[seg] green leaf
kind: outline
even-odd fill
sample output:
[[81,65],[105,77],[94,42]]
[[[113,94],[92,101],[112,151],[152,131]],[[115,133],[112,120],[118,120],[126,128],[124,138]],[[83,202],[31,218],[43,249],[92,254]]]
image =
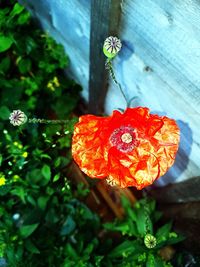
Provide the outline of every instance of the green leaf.
[[79,258],[78,254],[77,254],[75,249],[69,244],[71,243],[67,243],[67,245],[65,247],[66,255],[67,255],[71,258],[75,260],[77,260]]
[[3,157],[1,153],[0,156],[0,167],[2,165]]
[[28,172],[26,176],[28,181],[30,184],[31,185],[40,183],[43,178],[43,175],[41,174],[41,170],[36,168],[34,169],[33,170]]
[[137,219],[136,222],[138,232],[142,237],[145,236],[146,230],[146,222],[147,222],[145,213],[143,208],[140,208],[136,210]]
[[25,196],[26,198],[27,192],[26,193],[25,188],[21,187],[15,187],[12,191],[11,189],[11,194],[19,197],[23,203],[26,203]]
[[37,48],[38,42],[37,38],[36,40],[30,36],[26,36],[26,54],[31,54],[31,52],[34,52],[34,48],[36,50]]
[[10,110],[5,106],[1,106],[0,109],[0,118],[4,120],[8,120],[10,115]]
[[132,221],[131,217],[127,222],[129,226],[129,230],[127,234],[130,236],[133,236],[138,237],[138,232],[136,224],[134,221]]
[[59,180],[60,178],[60,174],[56,174],[53,179],[53,182],[55,182]]
[[20,229],[20,233],[22,237],[22,238],[26,238],[32,234],[36,229],[38,227],[39,223],[34,223],[36,224],[26,225],[22,226]]
[[164,260],[158,256],[156,255],[154,255],[156,256],[150,255],[154,257],[153,261],[151,261],[155,264],[151,266],[158,267],[169,267],[173,265],[169,264],[166,264]]
[[5,57],[5,59],[4,57],[0,63],[0,73],[6,73],[8,70],[10,66],[11,62],[10,58],[9,57]]
[[168,245],[170,245],[178,243],[186,239],[185,238],[184,236],[179,234],[179,235],[176,236],[178,237],[169,237],[169,238],[166,243]]
[[13,16],[20,14],[24,9],[24,7],[18,3],[16,3],[13,8],[10,14],[11,17],[15,17]]
[[98,245],[98,241],[95,237],[88,245],[84,250],[83,253],[84,257],[91,254],[96,246]]
[[136,222],[137,219],[135,211],[133,208],[131,208],[127,210],[127,213],[131,220],[135,222]]
[[25,243],[25,246],[28,251],[34,254],[40,254],[40,251],[38,249],[33,243],[30,239],[27,239]]
[[64,224],[63,225],[62,229],[61,230],[61,235],[66,236],[64,235],[68,235],[73,232],[76,226],[76,224],[72,217],[69,215],[66,220]]
[[42,196],[40,197],[39,197],[37,201],[39,208],[41,208],[43,211],[46,207],[47,203],[49,199],[49,197],[47,196]]
[[[105,256],[99,256],[95,255],[94,258],[95,262],[95,266],[100,267],[101,265],[101,263]],[[108,267],[108,266],[107,265],[107,267]]]
[[128,216],[129,217],[130,217],[135,223],[137,219],[135,211],[132,206],[128,198],[122,195],[121,199],[122,203],[122,205]]
[[40,157],[42,158],[51,159],[49,160],[53,159],[47,154],[41,154]]
[[148,257],[146,264],[146,267],[156,267],[155,262],[155,258],[153,254],[149,254]]
[[77,189],[77,193],[78,197],[84,197],[88,195],[90,191],[89,190],[84,183],[82,183],[82,182],[78,184]]
[[24,74],[30,71],[32,66],[32,63],[30,59],[26,58],[22,58],[18,63],[18,66],[20,73]]
[[171,230],[172,226],[172,222],[170,222],[166,224],[161,227],[157,230],[156,235],[155,235],[157,239],[163,238],[167,239]]
[[13,42],[13,39],[11,37],[1,36],[0,37],[0,53],[3,52],[4,52],[10,48]]
[[149,198],[148,203],[149,204],[147,204],[149,208],[150,213],[154,212],[156,207],[156,201],[154,200],[150,200]]
[[11,185],[10,184],[6,184],[2,186],[0,186],[0,196],[4,196],[5,195],[10,191],[11,187]]
[[129,226],[126,221],[124,222],[118,222],[117,224],[113,223],[108,223],[104,224],[104,228],[111,231],[117,231],[122,233],[122,235],[124,235],[128,233],[129,233]]
[[122,256],[126,257],[131,254],[138,253],[143,253],[145,250],[143,246],[137,241],[139,240],[129,241],[131,240],[126,240],[112,250],[108,255],[109,258],[124,257]]
[[51,177],[51,170],[49,166],[45,164],[42,169],[41,172],[42,170],[42,175],[43,175],[46,181],[46,183],[48,183]]
[[28,200],[26,201],[30,203],[34,206],[36,206],[36,202],[34,198],[29,194],[26,198]]
[[128,198],[123,195],[122,195],[121,199],[122,205],[125,210],[130,209],[132,209],[131,204]]
[[54,165],[57,169],[57,167],[61,168],[66,166],[70,161],[70,159],[66,157],[59,156],[59,158],[58,156],[54,162]]
[[28,23],[29,19],[30,21],[31,16],[29,12],[25,12],[21,14],[17,20],[17,22],[20,26],[21,25]]

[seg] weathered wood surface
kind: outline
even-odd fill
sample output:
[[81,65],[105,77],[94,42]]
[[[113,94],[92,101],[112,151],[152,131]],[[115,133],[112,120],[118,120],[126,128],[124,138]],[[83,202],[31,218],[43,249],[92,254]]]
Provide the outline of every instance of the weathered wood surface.
[[[125,90],[126,94],[130,98],[134,96],[138,97],[132,106],[140,105],[149,107],[151,111],[169,116],[177,120],[181,130],[181,142],[179,152],[175,164],[170,170],[164,178],[158,181],[159,184],[165,184],[171,182],[176,182],[200,175],[200,134],[199,130],[200,124],[200,78],[199,74],[200,60],[200,37],[199,33],[200,29],[200,2],[193,0],[184,0],[180,1],[168,0],[129,0],[123,2],[122,7],[121,39],[124,45],[122,50],[115,62],[116,73]],[[115,108],[121,107],[126,104],[120,100],[120,94],[112,84],[106,102],[106,109],[108,114]]]
[[180,203],[199,202],[200,204],[200,175],[199,177],[195,177],[185,181],[176,184],[170,185],[168,185],[162,188],[155,188],[155,187],[150,191],[150,195],[160,203],[169,204]]
[[103,111],[105,98],[108,84],[107,79],[108,75],[105,69],[105,63],[106,59],[102,51],[103,43],[106,38],[111,35],[117,33],[118,29],[118,25],[120,13],[120,4],[121,0],[100,0],[91,0],[91,12],[90,35],[90,66],[89,75],[89,112],[93,114],[101,114]]
[[[114,62],[116,75],[120,81],[128,97],[137,96],[133,106],[137,105],[148,106],[152,111],[169,116],[177,120],[181,130],[181,146],[175,164],[164,178],[159,180],[160,185],[172,182],[177,182],[200,175],[200,77],[199,73],[200,65],[200,2],[196,0],[126,0],[121,3],[122,12],[121,17],[120,35],[124,47]],[[72,75],[84,86],[83,97],[88,100],[89,62],[89,51],[90,21],[91,1],[83,0],[46,0],[42,1],[36,0],[29,0],[33,5],[35,14],[39,17],[43,25],[59,42],[63,43],[70,58],[70,67]],[[126,106],[117,88],[111,84],[106,100],[106,112],[111,113],[113,109]]]

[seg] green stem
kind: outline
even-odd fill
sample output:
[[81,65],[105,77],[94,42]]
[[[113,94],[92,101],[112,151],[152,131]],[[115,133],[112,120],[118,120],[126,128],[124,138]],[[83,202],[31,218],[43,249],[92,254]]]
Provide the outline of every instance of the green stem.
[[149,211],[147,203],[148,204],[147,192],[146,194],[145,188],[143,191],[143,196],[145,201],[144,206],[145,222],[146,234],[149,234],[150,232],[150,231],[149,224],[150,226],[149,219]]
[[118,87],[126,102],[127,107],[129,107],[129,103],[128,99],[127,99],[125,94],[124,93],[120,83],[117,81],[112,65],[112,64],[110,59],[107,59],[106,64],[106,66],[109,71],[111,77],[114,82]]
[[65,124],[69,122],[69,120],[50,120],[35,118],[30,118],[29,120],[28,118],[28,123],[34,123],[49,124]]

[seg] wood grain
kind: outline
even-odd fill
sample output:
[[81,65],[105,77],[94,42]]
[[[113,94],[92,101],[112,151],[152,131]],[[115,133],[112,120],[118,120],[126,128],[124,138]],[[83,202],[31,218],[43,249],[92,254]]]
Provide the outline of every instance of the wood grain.
[[103,112],[105,98],[107,90],[107,79],[108,75],[105,69],[105,57],[102,50],[104,40],[112,34],[116,34],[118,30],[119,19],[120,15],[120,0],[100,0],[91,0],[91,19],[90,42],[90,57],[89,80],[89,111],[94,114],[98,114]]
[[[178,182],[200,175],[200,77],[199,73],[200,65],[200,2],[196,0],[150,0],[98,1],[62,0],[52,1],[48,0],[40,1],[27,0],[34,6],[35,13],[40,19],[44,28],[65,46],[67,53],[70,57],[70,72],[75,79],[84,86],[83,97],[88,101],[88,77],[90,66],[90,112],[100,113],[106,92],[104,61],[102,50],[102,45],[106,35],[102,36],[100,32],[113,28],[117,28],[119,24],[118,16],[113,15],[119,7],[114,6],[115,2],[121,4],[122,10],[120,27],[117,29],[123,42],[123,47],[119,55],[114,61],[114,67],[117,78],[121,83],[126,94],[130,98],[137,95],[137,99],[133,102],[133,106],[147,106],[152,111],[176,119],[181,130],[181,140],[180,149],[175,164],[163,179],[157,180],[161,184]],[[125,103],[117,88],[111,84],[106,97],[105,112],[109,114],[115,109],[125,107]],[[91,48],[89,53],[90,39],[90,33],[92,38]],[[89,25],[93,19],[91,30]],[[112,3],[113,9],[109,8]]]
[[[200,135],[199,131],[200,125],[200,77],[199,73],[200,65],[200,21],[199,17],[200,11],[200,5],[198,1],[192,0],[175,1],[171,0],[128,0],[123,2],[120,34],[123,42],[123,48],[115,62],[115,69],[118,79],[121,83],[128,98],[137,96],[137,99],[133,102],[133,106],[147,106],[153,112],[173,118],[177,121],[181,131],[181,140],[180,147],[175,164],[163,178],[158,180],[158,183],[163,185],[169,183],[179,182],[199,175],[200,171]],[[106,112],[111,113],[113,109],[125,106],[121,96],[116,87],[110,86],[106,100]]]

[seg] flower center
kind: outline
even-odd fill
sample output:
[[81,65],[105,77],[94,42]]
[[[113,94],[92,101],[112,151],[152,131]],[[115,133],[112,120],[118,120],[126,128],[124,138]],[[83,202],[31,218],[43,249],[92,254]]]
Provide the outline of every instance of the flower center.
[[131,143],[133,140],[133,138],[131,134],[129,133],[125,133],[121,135],[121,138],[122,142],[126,143],[127,144]]
[[135,129],[130,126],[122,126],[114,130],[110,137],[110,141],[111,145],[115,147],[120,151],[125,153],[127,152],[131,152],[134,148],[134,147],[138,145],[138,142],[136,133]]

